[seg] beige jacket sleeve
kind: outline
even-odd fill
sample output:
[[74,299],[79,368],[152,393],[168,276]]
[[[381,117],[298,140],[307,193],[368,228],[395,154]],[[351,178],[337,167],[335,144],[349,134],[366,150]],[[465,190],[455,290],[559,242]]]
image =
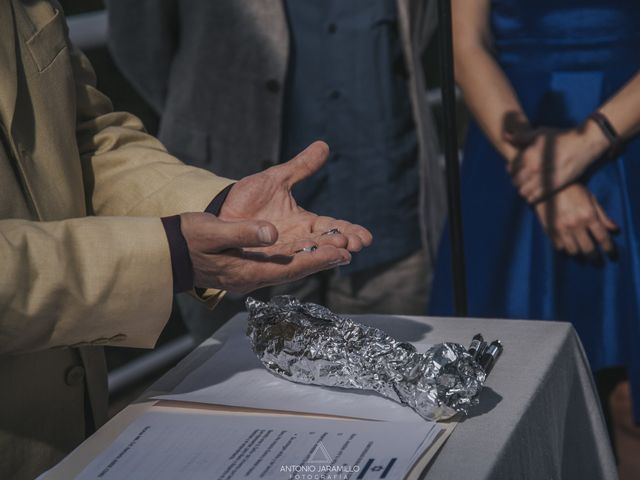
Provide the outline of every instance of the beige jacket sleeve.
[[172,298],[172,280],[168,246],[161,222],[157,218],[89,217],[55,222],[34,222],[22,220],[0,220],[0,256],[2,263],[0,274],[0,307],[2,311],[0,331],[0,353],[18,353],[52,347],[115,344],[142,347],[152,347],[170,314]]
[[[82,167],[88,217],[50,222],[35,222],[13,219],[0,221],[0,312],[0,353],[17,353],[53,347],[114,344],[121,346],[152,347],[170,315],[172,299],[172,277],[168,243],[159,217],[190,211],[203,211],[213,197],[232,182],[206,171],[187,166],[168,154],[158,141],[145,133],[140,121],[130,114],[113,112],[110,101],[95,88],[95,76],[86,58],[76,50],[71,55],[77,102],[77,141]],[[207,295],[210,303],[215,303],[222,293],[210,290]]]
[[123,112],[114,112],[109,99],[95,88],[95,75],[86,57],[76,50],[71,55],[76,84],[78,126],[77,131],[77,142],[83,165],[84,182],[88,192],[90,213],[98,215],[157,216],[167,216],[189,211],[203,211],[215,196],[233,181],[219,177],[206,170],[188,166],[169,154],[158,140],[145,133],[143,126],[137,117]]

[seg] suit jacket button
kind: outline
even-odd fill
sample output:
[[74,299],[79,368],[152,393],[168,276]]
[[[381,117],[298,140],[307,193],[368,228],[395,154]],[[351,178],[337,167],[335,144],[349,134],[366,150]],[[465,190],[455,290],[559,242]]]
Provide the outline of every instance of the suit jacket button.
[[65,383],[69,386],[76,386],[82,384],[85,376],[85,370],[83,366],[76,365],[68,368],[65,374]]
[[280,92],[281,86],[279,81],[275,79],[271,79],[266,82],[266,89],[272,93],[276,93]]

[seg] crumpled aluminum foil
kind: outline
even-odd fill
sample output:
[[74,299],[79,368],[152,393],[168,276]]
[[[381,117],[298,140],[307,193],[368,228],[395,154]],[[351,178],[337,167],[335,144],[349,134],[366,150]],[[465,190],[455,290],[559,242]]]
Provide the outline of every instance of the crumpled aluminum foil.
[[413,345],[395,340],[378,329],[359,324],[348,318],[338,316],[325,307],[311,303],[302,303],[292,296],[279,296],[266,303],[249,297],[246,302],[249,318],[247,334],[258,357],[269,371],[294,382],[334,387],[372,390],[390,399],[410,407],[426,420],[437,420],[449,418],[459,412],[466,412],[469,406],[477,403],[477,396],[486,378],[485,373],[460,344],[452,343],[436,344],[423,353],[418,353]]

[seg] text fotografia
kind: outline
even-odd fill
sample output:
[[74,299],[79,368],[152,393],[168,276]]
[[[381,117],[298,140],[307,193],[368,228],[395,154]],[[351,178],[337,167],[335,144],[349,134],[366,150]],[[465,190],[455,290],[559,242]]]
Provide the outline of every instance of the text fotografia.
[[289,480],[347,480],[351,478],[351,474],[356,474],[360,472],[360,466],[356,465],[352,466],[344,465],[283,465],[280,469],[280,473],[289,473]]

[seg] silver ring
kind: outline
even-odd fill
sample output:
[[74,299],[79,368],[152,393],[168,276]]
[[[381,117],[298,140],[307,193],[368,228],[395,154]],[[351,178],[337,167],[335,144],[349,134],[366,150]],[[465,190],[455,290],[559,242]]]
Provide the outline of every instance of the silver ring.
[[309,252],[313,252],[317,250],[319,248],[315,245],[313,245],[311,246],[305,247],[294,252],[295,253]]
[[321,234],[322,236],[325,235],[330,235],[339,234],[341,233],[339,229],[335,228],[333,228]]

